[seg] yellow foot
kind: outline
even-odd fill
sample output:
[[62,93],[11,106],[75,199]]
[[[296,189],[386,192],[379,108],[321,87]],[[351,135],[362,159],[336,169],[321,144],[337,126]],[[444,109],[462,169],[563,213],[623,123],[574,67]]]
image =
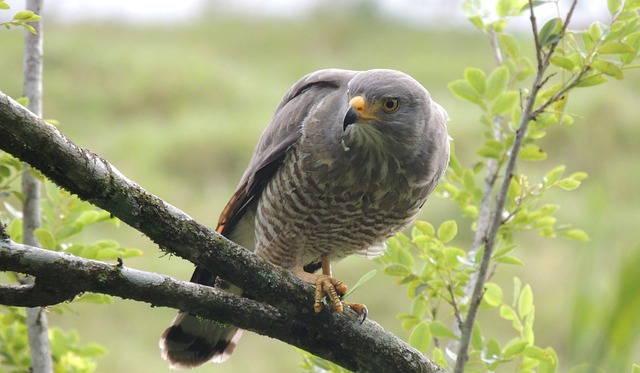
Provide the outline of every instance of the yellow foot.
[[355,312],[360,316],[360,324],[364,323],[368,314],[368,310],[366,305],[362,304],[346,302],[341,301],[341,297],[346,294],[347,286],[340,281],[326,275],[319,275],[315,282],[316,288],[314,306],[314,310],[317,314],[323,309],[322,300],[325,295],[327,296],[329,303],[331,303],[335,312],[341,313],[346,306]]
[[327,275],[319,275],[315,281],[316,289],[315,293],[314,312],[319,313],[322,309],[322,299],[325,294],[328,298],[329,302],[333,305],[334,310],[340,314],[343,310],[343,306],[340,297],[346,293],[347,289],[346,285],[340,281],[333,278]]
[[333,278],[331,274],[331,264],[329,255],[321,255],[322,271],[323,275],[316,275],[305,272],[302,267],[292,270],[298,277],[310,283],[315,284],[316,288],[314,303],[314,310],[317,314],[322,310],[323,306],[322,298],[326,295],[330,304],[332,304],[335,312],[341,313],[346,306],[358,314],[361,318],[360,325],[364,322],[368,314],[367,307],[363,304],[344,302],[340,299],[347,293],[347,286],[342,282]]

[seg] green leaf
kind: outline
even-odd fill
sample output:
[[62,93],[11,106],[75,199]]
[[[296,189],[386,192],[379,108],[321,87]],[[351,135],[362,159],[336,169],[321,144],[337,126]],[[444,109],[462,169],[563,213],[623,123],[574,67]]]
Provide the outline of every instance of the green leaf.
[[595,75],[592,75],[585,78],[580,81],[577,85],[577,87],[589,87],[605,83],[608,81],[605,77],[599,74]]
[[27,24],[22,24],[21,26],[28,30],[31,34],[37,34],[37,31],[31,26]]
[[457,234],[458,229],[457,228],[457,223],[453,220],[448,220],[450,221],[443,222],[438,229],[438,238],[444,243],[450,242]]
[[113,300],[111,296],[103,294],[86,292],[74,300],[78,301],[97,304],[109,304],[113,302]]
[[410,252],[407,250],[402,249],[398,251],[398,262],[408,268],[413,268],[415,264],[414,259]]
[[345,298],[354,291],[372,278],[377,274],[377,269],[376,271],[375,269],[368,272],[361,277],[360,278],[348,291],[343,297]]
[[500,315],[503,319],[507,320],[512,321],[517,319],[517,316],[513,308],[506,304],[502,304],[500,308]]
[[488,341],[486,349],[486,354],[487,358],[498,359],[501,357],[501,349],[499,343],[494,339],[492,338]]
[[560,39],[560,32],[562,28],[562,20],[559,18],[555,18],[548,21],[542,28],[539,33],[539,40],[541,47],[545,47],[552,44],[556,42]]
[[583,242],[587,242],[591,240],[590,239],[589,235],[584,231],[579,229],[573,229],[566,232],[563,232],[561,235],[568,238]]
[[589,175],[585,172],[574,172],[576,173],[572,173],[569,177],[572,179],[579,181],[581,181],[587,178],[588,176]]
[[448,247],[444,249],[444,254],[447,264],[451,267],[455,267],[460,263],[460,259],[458,258],[465,258],[466,254],[463,250],[458,248],[452,247]]
[[13,20],[20,21],[25,21],[32,18],[35,15],[34,12],[27,10],[22,10],[24,11],[20,11],[14,15]]
[[514,277],[513,279],[514,283],[513,290],[513,294],[514,306],[515,304],[515,303],[518,298],[521,291],[521,285],[522,285],[521,281],[518,277]]
[[488,158],[500,159],[503,155],[504,150],[504,146],[502,142],[495,140],[488,140],[478,151],[478,155]]
[[405,266],[401,264],[393,264],[389,265],[384,268],[384,272],[386,275],[400,277],[404,277],[409,275],[410,273],[409,269]]
[[411,315],[419,319],[422,319],[427,311],[428,303],[424,297],[416,297],[412,302],[412,306]]
[[598,51],[600,54],[616,54],[631,53],[635,52],[634,48],[622,42],[618,41],[614,41],[603,44]]
[[575,65],[571,59],[565,57],[559,56],[552,56],[550,60],[551,63],[561,68],[569,71],[573,71],[575,69]]
[[446,338],[451,339],[458,340],[458,337],[445,325],[441,322],[436,320],[432,322],[429,326],[431,334],[434,338]]
[[498,96],[497,98],[491,107],[491,112],[495,115],[499,115],[504,114],[510,111],[518,104],[519,98],[519,92],[515,91],[508,91]]
[[40,16],[28,10],[24,10],[19,12],[14,15],[13,20],[19,22],[32,22],[40,20],[41,18]]
[[6,166],[2,165],[0,165],[0,178],[8,178],[11,174],[12,172],[10,168]]
[[507,53],[510,57],[518,57],[520,56],[519,47],[518,43],[514,37],[508,34],[499,34],[498,37],[505,49]]
[[592,62],[591,67],[605,74],[613,77],[620,80],[624,78],[624,74],[621,68],[612,62],[608,61],[600,60],[596,60]]
[[533,161],[538,161],[547,159],[547,154],[540,148],[536,145],[533,144],[529,144],[522,147],[520,151],[519,157],[524,160]]
[[144,255],[144,253],[142,250],[129,248],[121,248],[120,255],[123,259],[125,259],[135,257],[139,257]]
[[447,367],[447,360],[444,356],[443,351],[439,348],[434,348],[432,355],[433,361],[440,366],[446,369]]
[[534,334],[533,328],[535,317],[535,306],[533,306],[531,310],[527,316],[523,331],[523,335],[525,340],[529,341],[529,343],[533,344],[535,340],[535,332]]
[[640,373],[640,365],[636,364],[633,364],[632,371],[632,373]]
[[624,10],[629,11],[634,11],[640,9],[640,0],[626,0],[624,4]]
[[496,13],[499,17],[503,18],[507,16],[515,10],[517,4],[516,1],[512,0],[498,0],[498,1],[496,5]]
[[467,169],[463,172],[463,184],[467,191],[471,191],[475,189],[475,179],[474,174],[471,170]]
[[0,1],[0,9],[1,9],[5,10],[10,9],[10,5],[4,2],[5,1]]
[[485,291],[482,299],[484,303],[493,308],[499,306],[503,303],[503,292],[500,286],[494,283],[489,282],[485,284]]
[[55,250],[55,245],[56,239],[55,241],[53,234],[49,230],[42,228],[38,228],[34,230],[34,234],[38,240],[42,248],[49,250]]
[[621,10],[622,6],[622,0],[607,0],[607,4],[610,14],[613,15]]
[[563,189],[568,191],[573,190],[577,188],[581,185],[581,182],[577,180],[570,178],[564,178],[556,183],[555,186],[556,186]]
[[533,294],[530,285],[526,285],[520,294],[518,301],[518,313],[523,320],[529,313],[532,309],[533,303]]
[[539,347],[532,345],[526,347],[524,351],[524,355],[531,358],[542,361],[553,361],[553,357],[546,351],[542,349]]
[[96,358],[101,357],[106,355],[108,351],[102,346],[98,344],[94,343],[90,343],[81,349],[83,355]]
[[483,94],[486,88],[486,76],[485,72],[477,68],[471,67],[467,67],[464,72],[464,76],[466,80],[478,93]]
[[524,266],[524,263],[515,257],[513,256],[503,256],[495,260],[497,262],[505,264],[515,265]]
[[471,343],[472,348],[477,350],[481,350],[483,346],[483,340],[482,333],[480,327],[480,325],[477,321],[474,323],[474,327],[472,332]]
[[472,87],[470,83],[465,80],[457,80],[449,83],[448,87],[452,92],[456,96],[461,99],[469,101],[477,104],[481,104],[482,100],[480,94]]
[[556,353],[552,348],[548,348],[545,350],[550,357],[552,361],[541,361],[539,365],[538,372],[539,373],[556,373],[557,369],[558,362],[558,358]]
[[560,166],[557,166],[551,170],[545,175],[543,179],[544,187],[548,188],[555,184],[560,178],[566,170],[566,166],[562,165],[558,165]]
[[517,355],[521,354],[529,344],[529,342],[519,339],[513,339],[506,344],[504,348],[503,354],[505,359],[508,359]]
[[489,100],[493,100],[505,91],[509,82],[510,77],[510,73],[508,67],[504,66],[500,66],[493,71],[488,78],[487,83],[485,95]]
[[422,232],[426,235],[430,237],[435,237],[435,230],[433,226],[433,225],[428,222],[424,221],[415,221],[415,226]]
[[421,322],[413,329],[410,335],[409,340],[409,344],[418,350],[424,353],[429,349],[431,342],[431,332],[429,324]]

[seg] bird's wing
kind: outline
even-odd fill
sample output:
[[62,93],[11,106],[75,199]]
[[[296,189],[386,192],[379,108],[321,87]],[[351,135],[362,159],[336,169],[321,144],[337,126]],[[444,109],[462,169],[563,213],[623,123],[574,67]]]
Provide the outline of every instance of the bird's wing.
[[301,127],[313,107],[321,98],[338,90],[345,89],[348,83],[357,72],[353,71],[334,69],[328,69],[314,72],[305,76],[295,83],[285,95],[276,110],[272,120],[262,135],[258,143],[247,168],[241,179],[235,192],[220,215],[216,230],[223,235],[227,235],[246,211],[257,199],[268,182],[282,163],[287,152],[301,138]]

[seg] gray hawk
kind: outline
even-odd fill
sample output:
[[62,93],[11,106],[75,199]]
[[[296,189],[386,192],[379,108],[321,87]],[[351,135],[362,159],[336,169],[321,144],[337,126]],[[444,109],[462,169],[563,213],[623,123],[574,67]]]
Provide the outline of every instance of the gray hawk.
[[[352,254],[373,258],[383,253],[385,240],[411,223],[444,173],[449,161],[449,139],[446,128],[447,112],[432,100],[426,89],[413,78],[399,71],[380,69],[364,71],[325,69],[308,74],[295,83],[280,102],[270,123],[262,135],[236,190],[219,218],[217,231],[238,244],[252,250],[265,260],[288,269],[305,281],[316,284],[315,312],[322,310],[321,299],[326,295],[333,309],[341,313],[343,306],[340,297],[347,288],[331,276],[331,263]],[[209,361],[222,362],[230,356],[243,330],[200,318],[186,312],[180,312],[163,335],[160,344],[162,355],[173,368],[191,368]],[[223,288],[239,294],[242,290],[215,277],[204,268],[196,268],[190,281]],[[359,313],[367,312],[363,305],[347,304]],[[322,274],[313,274],[321,268]]]

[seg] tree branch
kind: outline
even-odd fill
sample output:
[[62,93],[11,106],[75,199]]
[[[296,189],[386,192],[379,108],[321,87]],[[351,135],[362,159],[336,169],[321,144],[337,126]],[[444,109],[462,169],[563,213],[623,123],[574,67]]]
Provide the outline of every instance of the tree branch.
[[[146,290],[164,298],[153,304],[187,310],[201,316],[232,323],[240,327],[277,338],[352,370],[363,371],[381,370],[386,371],[443,372],[435,363],[373,322],[367,322],[360,326],[354,313],[335,314],[325,311],[319,314],[314,314],[311,286],[304,283],[288,271],[264,261],[249,251],[242,248],[192,219],[183,212],[148,192],[124,176],[105,160],[68,140],[58,130],[26,110],[8,96],[0,94],[0,148],[28,163],[60,186],[109,212],[134,228],[145,234],[164,250],[202,266],[244,289],[246,298],[222,294],[211,288],[170,279],[166,276],[154,275],[155,282],[138,271],[122,269],[99,262],[90,262],[92,268],[99,268],[100,272],[89,271],[82,285],[89,290],[109,293],[111,287],[100,284],[106,278],[95,273],[102,273],[110,281],[125,281],[130,286],[113,295],[142,300]],[[34,259],[19,270],[50,278],[63,277],[66,281],[46,281],[60,286],[81,275],[80,267],[73,271],[74,263],[87,264],[89,261],[63,254],[31,248],[24,248],[13,256],[4,248],[0,257],[0,269],[15,270],[21,260]],[[19,298],[24,289],[4,288],[0,292]],[[263,313],[258,317],[249,317],[245,311],[246,306]],[[38,264],[37,257],[46,261],[51,272],[45,272]],[[217,298],[218,302],[198,300],[204,294],[208,294],[207,298]],[[170,292],[174,288],[179,289],[181,295]],[[157,287],[160,280],[169,285]],[[6,263],[10,260],[14,263],[11,268]],[[63,292],[61,298],[69,296]]]

